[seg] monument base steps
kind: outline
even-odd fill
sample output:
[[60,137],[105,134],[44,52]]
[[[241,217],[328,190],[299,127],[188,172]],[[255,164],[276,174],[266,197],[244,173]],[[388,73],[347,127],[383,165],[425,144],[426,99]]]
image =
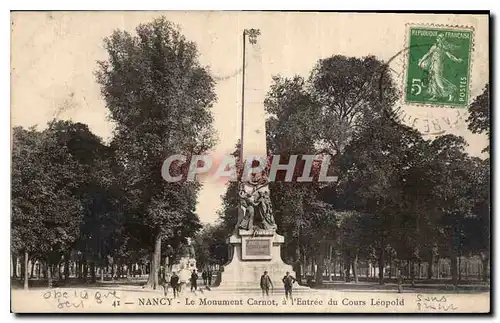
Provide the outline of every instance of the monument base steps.
[[[283,286],[282,279],[288,271],[293,276],[295,276],[292,266],[284,263],[281,258],[281,246],[284,242],[284,237],[278,234],[273,230],[267,231],[262,230],[258,231],[251,231],[239,230],[239,234],[235,234],[229,238],[229,242],[233,247],[233,256],[231,262],[225,266],[222,273],[221,282],[218,287],[212,287],[221,290],[231,290],[235,289],[252,290],[260,290],[260,279],[264,272],[267,271],[275,290],[282,290]],[[294,284],[294,290],[310,288]]]

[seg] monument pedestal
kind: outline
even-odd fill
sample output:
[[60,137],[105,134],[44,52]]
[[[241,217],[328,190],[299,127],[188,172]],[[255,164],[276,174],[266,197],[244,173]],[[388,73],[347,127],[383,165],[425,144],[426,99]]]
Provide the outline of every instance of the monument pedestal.
[[283,284],[281,280],[287,271],[294,276],[292,266],[284,263],[281,258],[281,246],[284,242],[284,237],[278,234],[273,230],[263,230],[251,231],[239,230],[239,234],[235,234],[228,239],[229,243],[233,246],[233,254],[231,262],[224,267],[219,288],[240,289],[260,289],[260,278],[266,270],[272,281],[275,288],[281,288]]
[[179,281],[182,282],[186,283],[190,280],[193,270],[199,271],[196,267],[196,259],[187,257],[182,257],[179,262],[179,263],[173,265],[172,268],[172,272],[176,272],[179,277]]

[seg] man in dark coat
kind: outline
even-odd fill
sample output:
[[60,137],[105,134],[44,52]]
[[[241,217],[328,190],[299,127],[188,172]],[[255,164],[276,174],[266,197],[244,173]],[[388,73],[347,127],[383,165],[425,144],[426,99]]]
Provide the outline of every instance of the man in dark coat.
[[211,270],[209,269],[207,273],[208,286],[211,286],[212,282],[212,274],[213,274]]
[[297,280],[292,276],[291,276],[289,272],[286,272],[286,274],[283,278],[282,280],[284,284],[285,292],[286,299],[290,298],[288,297],[292,298],[292,293],[293,283]]
[[260,282],[260,286],[262,291],[262,295],[265,296],[269,296],[269,290],[270,288],[274,288],[271,280],[269,276],[267,271],[264,271],[264,273],[261,277]]
[[205,286],[206,284],[207,286],[207,272],[205,269],[202,273],[202,278]]
[[193,270],[190,281],[191,283],[191,291],[196,291],[197,287],[197,284],[198,276],[196,272],[196,270]]
[[166,296],[168,291],[168,282],[167,278],[166,271],[165,267],[161,266],[159,272],[159,277],[158,281],[159,285],[163,287],[164,291],[164,295]]
[[175,273],[177,272],[173,272],[173,273],[170,279],[170,284],[173,290],[174,298],[178,297],[179,295],[179,276]]

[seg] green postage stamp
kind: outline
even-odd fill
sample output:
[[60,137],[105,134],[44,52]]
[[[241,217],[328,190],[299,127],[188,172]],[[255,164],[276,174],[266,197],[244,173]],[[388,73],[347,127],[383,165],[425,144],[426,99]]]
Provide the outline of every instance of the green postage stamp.
[[469,97],[470,67],[473,42],[473,30],[465,27],[459,28],[448,27],[422,26],[409,26],[407,39],[408,53],[406,65],[405,94],[406,103],[462,107],[467,105]]

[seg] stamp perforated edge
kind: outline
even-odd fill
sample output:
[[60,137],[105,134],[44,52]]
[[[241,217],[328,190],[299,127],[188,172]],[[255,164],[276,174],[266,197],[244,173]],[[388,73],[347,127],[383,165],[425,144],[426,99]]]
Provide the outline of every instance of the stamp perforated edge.
[[[471,101],[472,80],[473,62],[473,53],[475,49],[475,31],[474,27],[466,25],[434,24],[436,23],[405,23],[405,32],[404,43],[407,49],[401,59],[403,60],[402,65],[403,66],[402,81],[403,86],[402,99],[403,104],[420,107],[444,108],[463,109],[467,109],[467,107]],[[409,34],[412,27],[421,28],[427,28],[446,29],[467,30],[471,31],[472,36],[471,45],[469,51],[470,55],[469,62],[469,73],[468,92],[467,103],[464,105],[452,105],[442,104],[422,103],[410,102],[406,100],[407,82],[406,83],[407,75],[407,67],[410,53],[409,40]]]

